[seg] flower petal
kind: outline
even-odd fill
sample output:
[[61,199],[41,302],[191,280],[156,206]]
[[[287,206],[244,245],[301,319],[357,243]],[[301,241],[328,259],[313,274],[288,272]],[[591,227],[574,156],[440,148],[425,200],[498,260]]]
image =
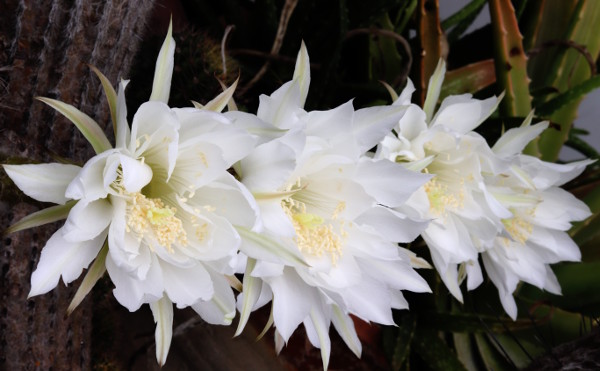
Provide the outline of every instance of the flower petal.
[[61,276],[66,285],[78,278],[84,268],[87,268],[91,262],[97,255],[101,248],[106,238],[107,230],[91,240],[80,242],[71,242],[64,239],[62,229],[58,229],[47,242],[42,251],[40,259],[36,269],[32,274],[31,279],[31,289],[28,296],[29,297],[46,293],[56,287]]
[[208,323],[219,325],[229,325],[231,324],[236,312],[236,307],[234,295],[226,278],[221,274],[216,272],[209,268],[207,268],[213,283],[214,290],[214,294],[211,300],[207,301],[201,301],[193,305],[192,309],[201,316],[202,319]]
[[166,361],[172,338],[173,314],[173,306],[171,302],[166,296],[156,302],[152,302],[150,305],[156,325],[155,335],[156,357],[160,367],[162,367]]
[[151,101],[159,101],[167,103],[169,99],[170,88],[174,64],[175,42],[172,36],[172,21],[170,21],[168,31],[165,39],[161,47],[156,63],[152,91],[150,98]]
[[65,240],[70,242],[87,241],[93,239],[105,230],[111,221],[113,214],[112,206],[110,202],[104,199],[100,199],[95,201],[89,202],[86,200],[80,200],[71,210],[65,224],[61,229]]
[[19,188],[27,195],[39,201],[48,202],[52,202],[58,204],[64,204],[71,198],[65,194],[69,183],[73,181],[81,169],[79,166],[64,164],[52,163],[49,164],[2,165],[8,175]]
[[214,290],[211,278],[208,272],[205,268],[202,263],[197,263],[193,268],[187,268],[177,267],[167,263],[161,263],[163,277],[164,287],[166,293],[170,300],[176,304],[178,308],[183,308],[194,304],[201,300],[206,301],[211,299],[214,293]]

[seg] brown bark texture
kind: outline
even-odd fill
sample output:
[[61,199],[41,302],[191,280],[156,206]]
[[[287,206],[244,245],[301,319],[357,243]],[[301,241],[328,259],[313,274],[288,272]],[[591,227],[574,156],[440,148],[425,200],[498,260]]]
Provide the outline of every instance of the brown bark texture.
[[[73,105],[95,119],[112,139],[112,127],[107,105],[98,80],[89,69],[88,64],[95,66],[105,74],[115,86],[120,77],[126,78],[153,7],[154,0],[129,1],[123,0],[94,1],[72,0],[3,0],[0,6],[0,163],[29,163],[54,162],[59,158],[81,164],[93,155],[93,149],[71,123],[34,98],[40,96],[55,98]],[[76,283],[66,287],[60,282],[56,289],[44,295],[28,299],[31,272],[35,269],[43,246],[60,224],[51,225],[2,236],[0,243],[0,369],[13,370],[63,370],[90,369],[92,300],[85,300],[70,317],[66,315],[66,309],[75,291]],[[0,230],[4,231],[6,227],[28,214],[45,206],[22,195],[4,173],[0,170]]]

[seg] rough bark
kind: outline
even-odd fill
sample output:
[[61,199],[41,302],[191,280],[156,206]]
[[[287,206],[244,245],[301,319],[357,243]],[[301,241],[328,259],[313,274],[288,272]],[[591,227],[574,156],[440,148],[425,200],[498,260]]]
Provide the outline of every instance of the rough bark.
[[[98,121],[110,138],[112,129],[106,104],[98,81],[86,64],[97,66],[115,85],[119,77],[127,77],[130,66],[153,6],[153,0],[132,1],[120,0],[99,1],[67,0],[39,1],[3,0],[0,13],[0,163],[47,162],[62,158],[81,163],[93,155],[91,147],[71,123],[34,98],[39,95],[56,98],[74,105]],[[28,299],[30,273],[36,267],[42,247],[59,225],[51,225],[2,237],[0,244],[0,369],[15,370],[42,369],[66,369],[73,370],[90,368],[91,320],[91,300],[86,300],[70,317],[66,317],[66,309],[74,292],[73,285],[66,287],[60,283],[56,289],[45,295]],[[20,194],[4,173],[0,171],[0,231],[27,214],[44,206]]]

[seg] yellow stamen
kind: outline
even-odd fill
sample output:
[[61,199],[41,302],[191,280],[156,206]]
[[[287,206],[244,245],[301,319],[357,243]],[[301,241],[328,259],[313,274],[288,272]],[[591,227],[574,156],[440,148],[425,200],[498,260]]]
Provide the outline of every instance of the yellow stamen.
[[183,245],[187,245],[187,236],[181,220],[175,216],[176,208],[164,204],[162,200],[158,199],[147,198],[140,193],[133,194],[127,210],[127,230],[136,234],[139,240],[150,234],[156,239],[158,243],[171,253],[174,252],[172,245],[176,243]]

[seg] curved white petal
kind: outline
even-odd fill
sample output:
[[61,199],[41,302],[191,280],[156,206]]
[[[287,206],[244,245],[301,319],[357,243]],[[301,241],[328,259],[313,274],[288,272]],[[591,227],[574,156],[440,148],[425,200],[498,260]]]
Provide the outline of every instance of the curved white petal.
[[39,201],[46,202],[52,202],[58,204],[64,204],[71,198],[65,194],[68,186],[82,169],[78,166],[65,164],[51,163],[53,164],[36,164],[14,165],[2,165],[7,174],[19,188],[27,195]]
[[65,196],[71,199],[82,199],[84,198],[90,201],[106,197],[108,193],[108,188],[104,186],[105,168],[107,165],[107,159],[118,151],[116,150],[109,150],[95,156],[88,160],[77,176],[72,181],[68,186],[65,193]]
[[87,200],[80,200],[71,210],[65,224],[61,229],[65,240],[70,242],[87,241],[95,238],[106,229],[111,221],[113,214],[112,205],[106,199],[100,199],[88,203]]
[[70,242],[65,240],[62,235],[63,231],[59,228],[47,242],[42,251],[40,259],[36,269],[32,274],[31,279],[31,288],[28,297],[43,294],[53,289],[58,283],[60,277],[63,276],[63,281],[67,284],[78,278],[84,268],[88,267],[92,260],[96,257],[102,246],[106,237],[106,231],[105,231],[92,240],[81,242]]
[[202,319],[208,323],[219,325],[230,325],[235,316],[236,306],[235,299],[232,290],[224,276],[208,268],[207,269],[213,282],[214,292],[213,298],[208,301],[201,301],[193,305],[192,304],[192,309],[201,316]]
[[156,325],[155,335],[156,357],[159,364],[162,367],[166,361],[172,338],[173,314],[173,307],[171,301],[166,297],[164,297],[155,302],[151,302],[150,305]]
[[207,301],[213,298],[214,291],[213,284],[210,276],[208,272],[201,263],[197,263],[195,267],[185,268],[173,266],[167,263],[161,264],[165,292],[171,301],[176,304],[178,308],[183,308],[195,304],[199,301]]

